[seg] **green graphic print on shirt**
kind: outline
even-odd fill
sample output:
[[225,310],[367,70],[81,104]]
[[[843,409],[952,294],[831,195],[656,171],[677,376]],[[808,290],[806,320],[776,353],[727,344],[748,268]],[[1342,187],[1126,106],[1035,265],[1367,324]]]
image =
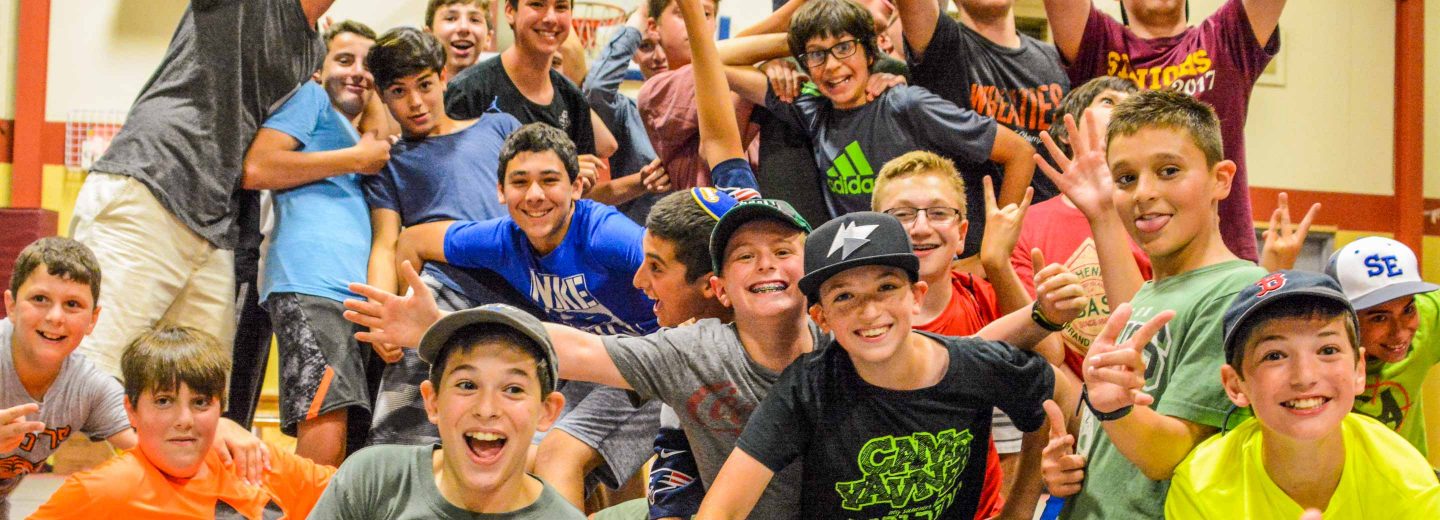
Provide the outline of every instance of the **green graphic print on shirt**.
[[826,183],[829,190],[836,195],[868,195],[873,192],[875,177],[875,173],[862,150],[858,141],[853,141],[845,147],[843,153],[834,159],[832,165],[826,172]]
[[[860,480],[836,483],[835,488],[842,500],[841,504],[844,509],[858,511],[863,508],[887,503],[892,510],[879,518],[938,518],[953,502],[970,453],[973,436],[968,429],[958,432],[952,428],[936,433],[918,432],[908,436],[898,437],[888,435],[871,439],[859,451],[857,463],[863,476]],[[907,511],[906,507],[913,502],[924,503],[924,511]]]

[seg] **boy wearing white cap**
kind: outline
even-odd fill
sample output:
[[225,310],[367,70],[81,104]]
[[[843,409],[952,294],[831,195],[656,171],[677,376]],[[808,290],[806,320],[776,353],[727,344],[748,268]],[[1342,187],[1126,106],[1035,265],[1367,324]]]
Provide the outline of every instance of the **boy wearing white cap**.
[[1440,362],[1440,347],[1432,336],[1440,329],[1440,295],[1435,292],[1440,286],[1422,281],[1416,255],[1403,243],[1383,237],[1366,237],[1353,242],[1331,255],[1326,273],[1338,280],[1346,296],[1357,311],[1360,327],[1360,341],[1365,350],[1367,368],[1365,392],[1355,397],[1355,411],[1373,417],[1402,435],[1423,454],[1427,453],[1424,415],[1419,403],[1421,387],[1430,368]]

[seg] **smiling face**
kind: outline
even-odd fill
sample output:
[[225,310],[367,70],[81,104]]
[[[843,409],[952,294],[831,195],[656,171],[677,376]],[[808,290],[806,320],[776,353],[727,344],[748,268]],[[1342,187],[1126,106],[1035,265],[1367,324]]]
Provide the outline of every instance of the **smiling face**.
[[660,45],[658,32],[653,30],[647,30],[633,55],[632,59],[640,69],[643,77],[647,79],[659,73],[669,69],[667,55],[664,48]]
[[[812,37],[806,44],[804,49],[806,53],[826,51],[823,63],[812,63],[807,60],[805,64],[813,82],[824,96],[829,99],[836,108],[847,109],[858,107],[866,104],[865,87],[869,79],[869,69],[870,59],[863,45],[850,34],[842,32],[836,35]],[[845,55],[848,51],[848,57],[836,59],[835,54]]]
[[920,278],[930,283],[948,280],[952,261],[964,246],[964,238],[968,228],[968,222],[964,217],[962,194],[956,192],[954,185],[937,175],[925,171],[905,177],[888,180],[873,194],[876,211],[884,212],[897,208],[930,208],[935,207],[954,208],[960,215],[949,223],[932,221],[924,211],[917,212],[914,221],[906,226],[915,253],[920,259]]
[[204,458],[212,446],[223,407],[216,396],[203,395],[192,390],[190,386],[182,381],[176,390],[170,391],[149,389],[141,392],[135,404],[125,400],[125,409],[138,438],[138,447],[155,466],[167,475],[177,478],[191,478],[196,476],[203,465]]
[[[648,22],[648,28],[653,31],[668,61],[668,66],[672,69],[682,67],[691,63],[692,59],[687,31],[677,3],[672,0],[663,10],[659,19],[652,18]],[[717,7],[715,2],[711,0],[702,0],[701,4],[704,11],[707,30],[711,35],[716,31],[716,17]]]
[[1117,135],[1109,141],[1107,158],[1114,183],[1113,201],[1129,232],[1152,259],[1162,261],[1189,252],[1188,248],[1197,238],[1216,229],[1218,201],[1228,196],[1235,163],[1225,160],[1208,169],[1205,155],[1184,130],[1148,126],[1131,135]]
[[513,5],[508,1],[506,5],[505,13],[515,34],[515,46],[523,51],[537,53],[548,57],[553,55],[569,35],[572,17],[570,0],[519,0]]
[[479,493],[495,492],[524,474],[526,457],[535,431],[549,429],[563,407],[564,398],[557,391],[543,396],[535,357],[520,346],[497,342],[485,342],[466,348],[450,347],[457,350],[448,354],[438,388],[430,379],[421,383],[421,392],[429,419],[439,430],[443,451],[442,476],[458,489]]
[[1358,311],[1361,342],[1365,348],[1368,359],[1381,363],[1394,363],[1404,360],[1408,355],[1412,341],[1419,325],[1419,319],[1413,296],[1404,296]]
[[1240,374],[1230,364],[1222,365],[1222,381],[1232,401],[1238,406],[1250,406],[1268,434],[1273,432],[1295,440],[1314,441],[1338,431],[1340,422],[1353,408],[1355,396],[1365,390],[1365,364],[1357,360],[1355,347],[1351,345],[1343,316],[1327,319],[1316,316],[1271,319],[1255,327],[1246,340]]
[[661,326],[674,327],[692,318],[705,319],[723,314],[711,288],[708,275],[695,276],[693,281],[687,280],[690,276],[685,265],[676,255],[676,244],[672,241],[657,237],[647,230],[641,239],[645,260],[634,276],[633,285],[655,301],[653,310]]
[[478,62],[481,51],[487,47],[490,35],[490,29],[486,20],[487,13],[476,3],[461,2],[442,7],[436,10],[432,19],[428,21],[427,30],[436,37],[445,48],[447,69],[458,72]]
[[320,71],[316,73],[315,79],[324,87],[333,106],[350,118],[358,116],[363,110],[365,104],[373,93],[372,87],[373,79],[364,66],[364,60],[375,41],[352,32],[341,32],[329,41],[327,54]]
[[30,273],[30,277],[20,285],[18,295],[6,289],[4,296],[5,311],[14,328],[11,347],[15,353],[44,366],[58,367],[78,346],[83,338],[92,331],[98,319],[99,310],[94,301],[90,285],[51,275],[47,266],[42,263]]
[[445,117],[444,108],[444,93],[446,89],[446,83],[438,71],[428,70],[416,74],[397,79],[381,91],[382,100],[392,115],[401,126],[402,132],[407,139],[417,139],[434,135],[439,131],[441,118]]
[[911,283],[904,271],[897,267],[874,265],[849,268],[826,279],[819,287],[819,303],[812,307],[812,316],[821,328],[834,334],[836,340],[857,363],[879,364],[891,359],[905,342],[911,331],[912,316],[918,312],[927,287],[924,282]]
[[530,240],[532,246],[543,253],[547,253],[559,245],[568,229],[575,202],[580,198],[581,190],[578,178],[572,181],[569,177],[564,164],[555,152],[549,150],[541,152],[519,152],[506,164],[502,188],[502,194],[510,215]]
[[712,286],[721,302],[734,308],[737,320],[753,317],[772,317],[804,312],[806,300],[797,285],[804,272],[803,257],[805,234],[776,220],[760,219],[745,223],[733,234],[725,246],[722,266],[723,274],[711,280]]

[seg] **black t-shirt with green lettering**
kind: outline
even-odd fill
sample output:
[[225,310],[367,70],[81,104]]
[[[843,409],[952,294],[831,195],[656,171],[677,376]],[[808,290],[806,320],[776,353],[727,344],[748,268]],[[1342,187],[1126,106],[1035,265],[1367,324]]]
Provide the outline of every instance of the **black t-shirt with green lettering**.
[[776,472],[797,459],[803,459],[802,518],[927,518],[966,520],[973,519],[983,485],[993,406],[1007,413],[1021,431],[1034,431],[1044,425],[1043,401],[1053,394],[1054,375],[1043,357],[997,342],[919,333],[943,345],[950,353],[949,367],[939,384],[918,390],[898,391],[872,386],[861,379],[846,352],[836,343],[802,358],[788,367],[750,419],[736,446]]

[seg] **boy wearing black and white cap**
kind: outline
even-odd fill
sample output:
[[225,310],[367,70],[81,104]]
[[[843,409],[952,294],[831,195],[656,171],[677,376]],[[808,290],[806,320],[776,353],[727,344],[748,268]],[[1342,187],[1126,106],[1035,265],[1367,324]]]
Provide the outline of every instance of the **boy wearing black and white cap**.
[[1224,312],[1224,351],[1226,364],[1221,366],[1221,381],[1232,404],[1252,410],[1254,418],[1240,423],[1234,430],[1205,439],[1175,468],[1165,503],[1165,518],[1299,518],[1303,511],[1323,511],[1325,518],[1355,518],[1430,519],[1440,513],[1440,486],[1424,457],[1378,421],[1350,411],[1364,385],[1366,365],[1357,337],[1356,315],[1339,284],[1327,276],[1299,271],[1277,271],[1244,288]]
[[470,519],[477,513],[495,514],[494,518],[531,519],[579,519],[585,517],[547,483],[525,472],[527,453],[536,430],[548,430],[563,409],[564,398],[555,388],[559,370],[554,349],[542,323],[528,313],[501,303],[455,312],[432,324],[419,343],[418,356],[430,366],[429,379],[419,385],[429,420],[437,425],[441,439],[440,446],[372,446],[353,455],[337,472],[311,514],[316,518],[355,519],[429,518]]
[[1022,431],[1034,431],[1046,423],[1041,404],[1052,395],[1055,373],[1042,357],[998,342],[938,336],[911,330],[911,319],[928,286],[918,279],[918,262],[903,226],[892,216],[868,211],[844,215],[816,229],[805,242],[805,275],[798,285],[811,301],[811,316],[835,337],[833,343],[796,361],[785,371],[751,418],[724,467],[709,489],[700,518],[744,517],[776,472],[796,460],[803,462],[801,517],[810,518],[922,516],[945,519],[973,519],[984,476],[992,406],[1007,412]]
[[1440,362],[1440,348],[1433,335],[1440,331],[1440,293],[1435,292],[1440,286],[1423,281],[1415,254],[1402,243],[1384,237],[1366,237],[1353,242],[1331,255],[1326,273],[1338,280],[1346,296],[1357,311],[1360,327],[1359,344],[1365,348],[1367,370],[1365,391],[1356,397],[1355,411],[1373,417],[1402,435],[1423,454],[1427,453],[1425,419],[1420,405],[1421,387],[1431,367]]

